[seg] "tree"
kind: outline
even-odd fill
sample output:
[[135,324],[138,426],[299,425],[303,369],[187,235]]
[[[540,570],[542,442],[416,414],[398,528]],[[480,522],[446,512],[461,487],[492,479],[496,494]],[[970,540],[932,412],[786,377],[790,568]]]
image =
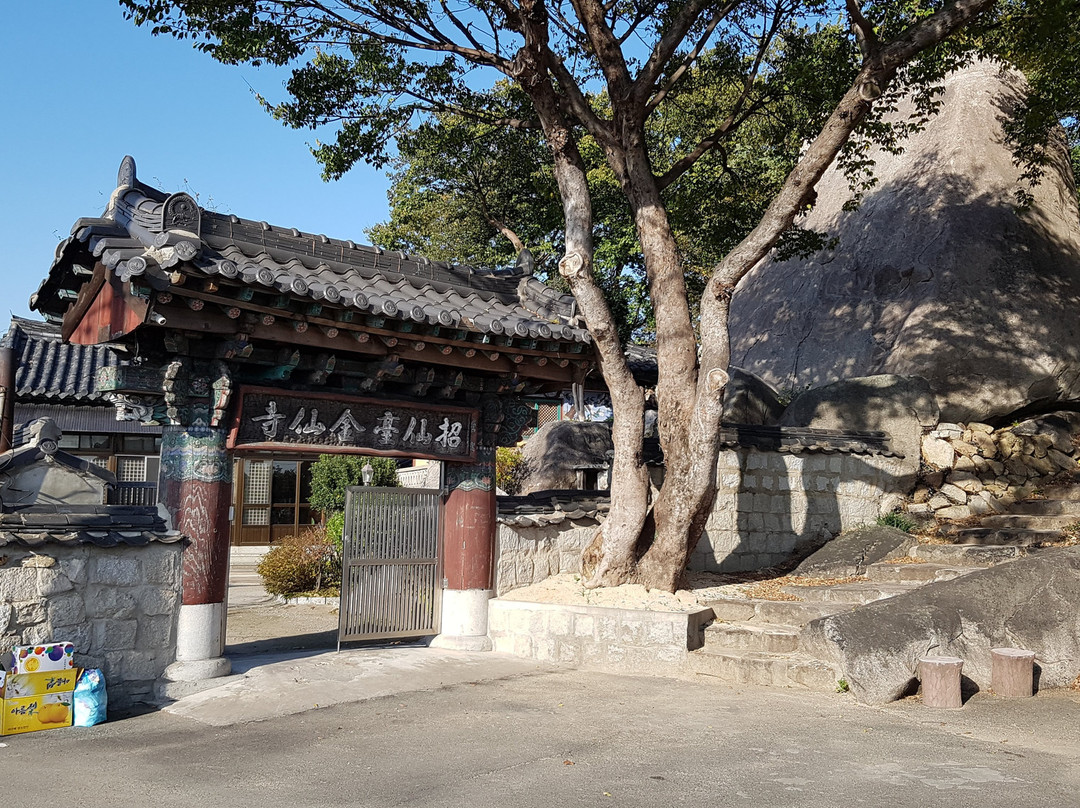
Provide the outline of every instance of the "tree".
[[[339,176],[360,158],[381,166],[391,158],[390,143],[418,117],[450,112],[545,138],[564,216],[559,271],[572,290],[589,328],[614,408],[611,511],[598,536],[601,559],[588,583],[601,586],[631,580],[667,590],[675,588],[715,500],[715,469],[729,353],[729,301],[738,281],[793,229],[796,216],[813,202],[814,185],[836,158],[857,183],[868,184],[868,143],[890,144],[925,120],[937,103],[936,81],[974,49],[995,47],[1011,15],[1050,15],[1075,33],[1077,15],[1066,15],[1077,0],[911,0],[844,0],[473,0],[456,3],[404,0],[120,0],[136,23],[185,39],[223,62],[300,62],[287,86],[291,99],[271,107],[287,126],[336,126],[337,138],[314,149],[327,177]],[[806,111],[799,131],[808,133],[796,164],[788,171],[749,230],[709,269],[696,318],[691,308],[683,257],[669,214],[668,195],[706,156],[724,161],[738,131],[765,121],[790,98],[821,96],[817,84],[839,86],[833,101]],[[596,279],[595,191],[586,156],[593,147],[601,153],[629,213],[643,260],[653,311],[658,366],[659,432],[667,469],[665,484],[653,503],[642,457],[644,394],[629,372],[615,320]],[[855,66],[826,62],[807,44],[824,20],[843,19],[846,46],[857,55]],[[672,108],[689,112],[686,130],[669,153],[658,153],[648,122]],[[525,109],[485,89],[474,73],[482,68],[502,74],[529,102]],[[682,108],[687,89],[705,68],[715,90],[707,102]],[[916,100],[916,119],[889,123],[881,117],[909,92]]]
[[369,457],[357,455],[324,455],[311,465],[311,489],[309,503],[312,508],[328,516],[333,513],[343,511],[345,507],[346,488],[363,484],[362,470],[365,465],[370,465],[373,471],[371,486],[400,487],[397,475],[397,465],[392,458]]

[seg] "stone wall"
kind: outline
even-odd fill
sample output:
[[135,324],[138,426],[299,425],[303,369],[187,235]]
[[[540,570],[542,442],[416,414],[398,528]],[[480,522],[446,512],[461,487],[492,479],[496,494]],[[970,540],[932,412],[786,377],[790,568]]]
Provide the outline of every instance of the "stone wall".
[[1075,413],[1058,413],[1029,420],[996,430],[985,423],[941,423],[922,439],[923,467],[918,485],[907,508],[909,513],[949,520],[1004,512],[1017,501],[1031,496],[1063,475],[1074,477],[1080,470],[1080,455],[1073,438],[1080,433],[1080,417]]
[[796,550],[818,546],[841,531],[873,522],[900,501],[898,483],[901,458],[884,454],[832,452],[780,452],[744,447],[722,451],[719,458],[717,503],[690,562],[691,569],[722,572],[736,572],[766,568],[789,559]]
[[0,651],[6,653],[11,647],[53,641],[70,641],[76,646],[75,664],[104,670],[111,709],[121,709],[152,698],[153,685],[175,657],[176,617],[181,590],[181,543],[150,543],[144,546],[119,546],[107,548],[84,544],[45,543],[32,550],[17,545],[0,546]]
[[688,652],[702,646],[704,625],[714,617],[711,608],[685,613],[525,602],[497,599],[489,601],[488,629],[495,651],[539,661],[614,672],[671,675],[682,671]]
[[582,518],[532,526],[502,523],[498,526],[496,555],[497,559],[495,589],[497,597],[517,588],[525,587],[561,573],[580,573],[583,551],[595,532],[599,522],[594,518]]

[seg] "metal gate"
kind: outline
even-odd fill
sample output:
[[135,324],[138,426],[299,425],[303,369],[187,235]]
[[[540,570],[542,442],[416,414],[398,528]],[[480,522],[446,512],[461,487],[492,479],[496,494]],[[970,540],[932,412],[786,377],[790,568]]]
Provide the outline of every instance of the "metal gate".
[[347,488],[343,556],[343,578],[341,590],[338,646],[345,641],[414,637],[438,634],[440,629],[441,583],[440,545],[441,527],[441,494],[439,490],[360,486]]

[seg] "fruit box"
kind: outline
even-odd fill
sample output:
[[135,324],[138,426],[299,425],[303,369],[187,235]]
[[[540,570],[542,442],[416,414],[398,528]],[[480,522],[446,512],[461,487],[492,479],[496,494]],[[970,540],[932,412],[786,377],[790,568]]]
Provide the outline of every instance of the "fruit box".
[[0,700],[0,735],[10,735],[71,726],[73,718],[73,704],[74,690],[79,671],[74,669],[60,671],[52,671],[18,674],[7,674]]
[[74,645],[69,642],[55,642],[37,645],[25,646],[17,646],[12,649],[9,673],[18,674],[67,670],[73,668],[73,661]]

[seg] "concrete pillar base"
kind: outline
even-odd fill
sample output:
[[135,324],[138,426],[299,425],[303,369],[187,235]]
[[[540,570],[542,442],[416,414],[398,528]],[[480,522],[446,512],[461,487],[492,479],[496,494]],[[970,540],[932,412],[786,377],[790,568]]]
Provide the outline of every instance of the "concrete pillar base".
[[439,634],[432,639],[430,647],[450,650],[473,651],[491,651],[493,647],[492,641],[486,636]]
[[488,616],[488,602],[494,594],[490,589],[448,590],[443,590],[441,627],[443,631],[430,642],[432,647],[458,650],[481,651],[490,651],[492,647],[491,639],[487,636]]
[[166,681],[177,682],[196,682],[226,676],[231,673],[231,661],[223,656],[210,659],[182,661],[175,662],[166,668],[163,677]]
[[225,603],[220,603],[182,605],[179,610],[177,630],[177,660],[165,670],[165,678],[171,681],[197,681],[229,675],[232,664],[223,656]]

